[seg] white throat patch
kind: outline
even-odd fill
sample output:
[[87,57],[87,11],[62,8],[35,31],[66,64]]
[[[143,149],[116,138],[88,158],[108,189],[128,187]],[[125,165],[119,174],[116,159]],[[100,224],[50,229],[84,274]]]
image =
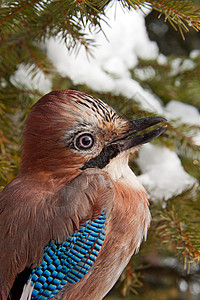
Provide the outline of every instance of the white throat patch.
[[136,176],[130,168],[128,164],[129,159],[130,151],[124,151],[111,160],[102,170],[109,174],[112,179],[112,180],[122,182],[127,185],[144,191],[144,188]]

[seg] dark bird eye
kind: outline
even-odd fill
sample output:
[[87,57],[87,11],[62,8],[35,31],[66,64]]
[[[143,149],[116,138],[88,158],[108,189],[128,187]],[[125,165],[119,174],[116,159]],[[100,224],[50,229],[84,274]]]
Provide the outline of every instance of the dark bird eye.
[[94,141],[93,137],[89,134],[82,134],[84,135],[80,135],[76,140],[76,147],[80,149],[88,149],[92,147],[94,142]]

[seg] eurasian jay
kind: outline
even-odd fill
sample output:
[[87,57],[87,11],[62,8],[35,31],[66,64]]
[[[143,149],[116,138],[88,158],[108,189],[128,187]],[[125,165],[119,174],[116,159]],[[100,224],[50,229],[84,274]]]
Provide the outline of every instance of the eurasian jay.
[[130,121],[122,118],[110,107],[100,100],[81,92],[72,90],[59,90],[50,93],[42,97],[33,107],[27,118],[25,127],[20,170],[16,178],[10,182],[0,194],[0,299],[37,299],[100,300],[105,296],[115,283],[135,251],[139,249],[142,239],[146,237],[150,221],[150,216],[146,191],[128,165],[129,154],[138,150],[140,145],[148,142],[157,137],[165,130],[165,126],[160,126],[155,129],[142,134],[136,134],[153,125],[166,121],[161,117],[147,117]]

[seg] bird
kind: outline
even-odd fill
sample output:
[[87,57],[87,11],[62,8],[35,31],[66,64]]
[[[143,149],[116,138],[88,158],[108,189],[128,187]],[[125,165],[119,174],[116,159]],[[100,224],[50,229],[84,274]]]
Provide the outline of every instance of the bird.
[[[20,168],[18,175],[0,192],[0,299],[23,300],[33,299],[46,300],[50,299],[87,300],[98,300],[103,299],[116,282],[134,253],[138,251],[142,240],[146,238],[151,218],[147,193],[144,188],[128,165],[130,153],[134,153],[140,149],[141,145],[150,141],[162,134],[166,128],[164,117],[152,116],[129,120],[118,115],[115,110],[101,100],[82,92],[74,90],[55,90],[45,95],[37,102],[33,106],[26,120],[23,138]],[[155,124],[154,129],[147,129]]]

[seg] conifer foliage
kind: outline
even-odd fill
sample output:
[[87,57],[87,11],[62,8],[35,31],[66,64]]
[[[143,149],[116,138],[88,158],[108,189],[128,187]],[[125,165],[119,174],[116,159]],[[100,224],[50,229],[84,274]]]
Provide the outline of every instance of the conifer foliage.
[[[69,51],[77,51],[83,46],[90,56],[95,43],[84,30],[85,28],[101,30],[102,21],[107,22],[106,15],[106,6],[115,1],[103,0],[22,0],[18,1],[10,0],[1,0],[0,5],[0,125],[0,186],[1,190],[17,173],[19,168],[23,126],[25,118],[31,107],[42,95],[38,89],[31,89],[17,82],[13,76],[21,64],[28,69],[33,77],[40,72],[52,81],[52,89],[74,88],[82,90],[103,99],[116,108],[122,114],[129,116],[143,116],[148,113],[133,101],[128,101],[122,95],[116,96],[107,93],[100,93],[90,89],[86,86],[75,86],[70,78],[64,78],[57,73],[52,63],[47,57],[45,49],[45,40],[51,37],[55,37],[64,40]],[[157,204],[152,203],[151,208],[153,219],[148,241],[143,245],[139,254],[135,256],[122,275],[116,289],[106,299],[120,299],[119,293],[132,299],[180,299],[181,285],[187,284],[188,289],[200,280],[199,264],[200,256],[200,192],[198,184],[190,190],[181,195],[175,195],[166,202]],[[163,64],[153,61],[140,60],[138,64],[131,72],[132,78],[139,82],[141,86],[150,90],[166,104],[173,98],[200,108],[200,87],[199,83],[200,69],[200,53],[189,57],[194,64],[192,69],[183,67],[187,57],[178,58],[173,55],[168,56]],[[198,32],[200,28],[200,8],[199,1],[177,0],[158,0],[154,1],[120,0],[121,6],[131,9],[149,7],[159,12],[164,18],[184,39],[188,31],[194,30]],[[184,169],[199,181],[200,177],[200,147],[196,145],[192,137],[199,132],[200,128],[194,125],[183,124],[178,120],[174,120],[168,124],[168,129],[155,143],[159,145],[164,145],[177,153],[181,159]],[[173,66],[175,59],[179,59],[178,70],[174,72]],[[140,171],[135,162],[131,162],[138,175]],[[151,76],[140,76],[140,74],[149,74],[149,70],[153,71]],[[175,262],[173,266],[169,263],[170,259]],[[139,292],[141,297],[132,296]],[[116,292],[118,298],[113,297]]]

